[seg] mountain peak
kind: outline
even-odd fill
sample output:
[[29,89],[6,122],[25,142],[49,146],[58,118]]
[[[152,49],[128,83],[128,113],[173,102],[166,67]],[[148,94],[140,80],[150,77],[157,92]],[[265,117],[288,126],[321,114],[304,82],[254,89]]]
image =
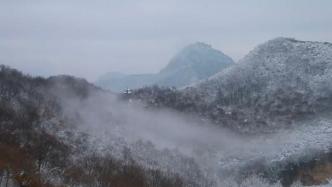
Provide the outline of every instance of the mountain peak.
[[322,46],[324,45],[330,47],[332,47],[332,44],[327,42],[310,41],[306,41],[298,40],[293,38],[283,37],[277,37],[277,38],[270,40],[258,46],[256,49],[260,49],[264,48],[269,49],[267,48],[282,47],[290,47],[292,46],[297,47],[301,45],[306,45],[314,47],[316,47],[320,45]]
[[301,41],[294,38],[288,37],[277,37],[268,41],[266,42],[301,42]]
[[183,50],[188,50],[203,49],[212,49],[212,46],[203,42],[196,42],[191,44],[190,44],[183,48]]
[[274,66],[278,64],[285,64],[294,63],[303,64],[308,61],[313,61],[308,58],[313,58],[317,60],[324,59],[324,57],[329,57],[331,52],[332,44],[327,42],[307,41],[303,41],[294,39],[294,38],[279,37],[274,39],[273,39],[261,44],[253,50],[240,61],[240,63],[244,62],[246,63],[248,62],[257,63],[257,61],[261,61],[262,64],[270,64]]
[[180,71],[185,68],[193,68],[194,71],[201,71],[197,68],[203,68],[216,67],[217,69],[221,69],[218,67],[225,67],[233,63],[233,60],[229,57],[220,51],[215,49],[210,45],[202,42],[195,42],[185,47],[172,58],[167,66],[161,70],[161,73]]

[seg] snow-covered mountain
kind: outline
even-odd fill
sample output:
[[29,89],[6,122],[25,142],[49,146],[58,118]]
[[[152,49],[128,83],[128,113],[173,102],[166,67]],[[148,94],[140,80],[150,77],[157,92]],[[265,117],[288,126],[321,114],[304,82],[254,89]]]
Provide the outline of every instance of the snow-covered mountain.
[[232,59],[221,52],[213,48],[209,45],[199,42],[187,46],[183,49],[170,60],[169,64],[158,73],[156,74],[141,74],[129,75],[118,73],[109,73],[103,76],[97,81],[97,85],[115,91],[121,91],[127,88],[133,89],[148,86],[155,85],[173,87],[181,87],[186,86],[198,81],[204,80],[231,65],[234,63]]
[[[248,122],[258,123],[263,116],[268,116],[278,121],[278,125],[284,120],[289,125],[298,117],[309,116],[312,114],[326,111],[331,108],[332,100],[332,44],[328,43],[304,41],[300,41],[288,38],[277,38],[261,45],[252,51],[236,65],[216,75],[208,80],[199,84],[193,89],[201,95],[203,100],[209,103],[217,103],[230,112],[235,110],[241,113],[247,114],[252,113],[242,119]],[[265,122],[261,125],[277,125],[271,122]]]
[[245,89],[251,93],[259,93],[268,95],[275,92],[279,89],[291,89],[292,92],[308,93],[310,90],[314,92],[314,96],[323,94],[331,91],[332,86],[330,81],[332,77],[332,44],[328,43],[304,41],[300,41],[288,38],[277,38],[260,45],[243,58],[238,64],[227,70],[219,73],[212,77],[207,81],[202,83],[197,86],[200,90],[206,92],[206,97],[212,96],[216,97],[218,92],[220,91],[227,95],[237,92],[240,89]]

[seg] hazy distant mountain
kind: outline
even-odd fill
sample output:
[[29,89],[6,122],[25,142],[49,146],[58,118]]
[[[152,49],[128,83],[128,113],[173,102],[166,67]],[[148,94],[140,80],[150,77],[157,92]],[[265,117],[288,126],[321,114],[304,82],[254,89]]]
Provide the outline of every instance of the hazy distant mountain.
[[106,89],[109,89],[116,92],[120,92],[128,88],[133,89],[139,88],[143,86],[154,84],[156,80],[155,79],[157,78],[157,74],[140,74],[130,75],[117,72],[111,72],[102,76],[97,80],[96,85],[100,86]]
[[118,73],[109,73],[101,77],[96,83],[100,86],[115,91],[121,91],[127,88],[136,89],[145,86],[154,85],[174,87],[182,87],[207,78],[213,75],[234,63],[232,59],[221,52],[213,48],[209,45],[199,42],[187,46],[183,49],[170,60],[169,64],[158,73],[156,74],[141,74],[129,75]]

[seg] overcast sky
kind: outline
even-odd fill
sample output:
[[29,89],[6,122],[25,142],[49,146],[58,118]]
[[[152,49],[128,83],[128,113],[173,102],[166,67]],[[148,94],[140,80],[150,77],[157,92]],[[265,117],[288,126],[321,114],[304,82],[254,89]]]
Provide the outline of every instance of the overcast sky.
[[222,51],[236,60],[240,59],[258,44],[270,39],[280,36],[293,37],[301,40],[332,41],[332,0],[199,0],[88,0],[0,0],[0,64],[5,64],[31,74],[40,75],[69,74],[86,78],[92,82],[99,76],[107,72],[114,71],[129,73],[151,73],[156,72],[163,67],[174,54],[184,46],[197,41],[205,42]]

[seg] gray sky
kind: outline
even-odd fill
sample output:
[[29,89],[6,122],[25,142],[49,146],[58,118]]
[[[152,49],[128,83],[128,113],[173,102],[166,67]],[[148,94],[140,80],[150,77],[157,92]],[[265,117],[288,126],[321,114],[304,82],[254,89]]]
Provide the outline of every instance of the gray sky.
[[267,40],[280,36],[293,37],[301,40],[332,41],[332,0],[199,0],[104,0],[0,0],[0,63],[5,64],[34,75],[69,74],[86,78],[92,82],[99,76],[110,71],[118,71],[128,73],[143,73],[156,72],[167,64],[168,60],[179,50],[186,45],[198,41],[206,42],[237,60],[242,57],[257,45]]

